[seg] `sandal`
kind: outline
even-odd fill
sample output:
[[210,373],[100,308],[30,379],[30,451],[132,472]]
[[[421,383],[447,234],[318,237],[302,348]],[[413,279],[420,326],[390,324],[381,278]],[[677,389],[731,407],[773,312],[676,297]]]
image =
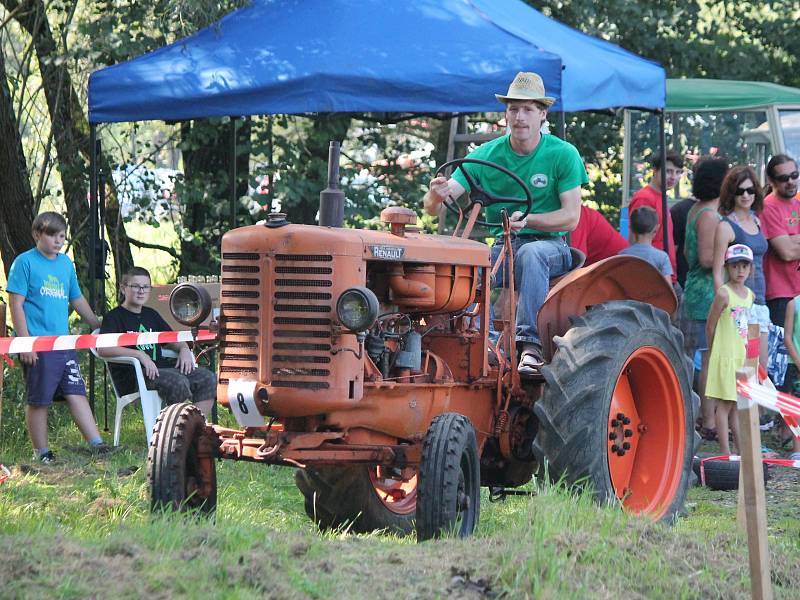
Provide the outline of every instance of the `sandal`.
[[716,429],[709,428],[700,425],[696,426],[696,430],[703,440],[707,441],[717,441],[718,439],[717,433]]
[[536,350],[526,349],[521,353],[520,360],[518,367],[518,371],[521,376],[534,376],[540,374],[540,369],[544,364],[544,362],[539,354]]

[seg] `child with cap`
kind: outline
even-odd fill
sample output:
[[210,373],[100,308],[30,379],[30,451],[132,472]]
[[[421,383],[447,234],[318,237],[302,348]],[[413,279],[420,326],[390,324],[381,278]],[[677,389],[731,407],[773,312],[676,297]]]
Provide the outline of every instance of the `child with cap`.
[[739,448],[737,413],[734,409],[736,400],[736,370],[742,367],[745,361],[748,329],[748,313],[754,301],[754,293],[744,285],[750,273],[754,255],[748,246],[735,243],[726,250],[724,266],[728,281],[717,290],[707,319],[707,338],[711,343],[708,372],[705,394],[707,398],[714,400],[716,405],[715,417],[721,454],[731,455],[728,439],[729,423],[732,431],[736,448]]

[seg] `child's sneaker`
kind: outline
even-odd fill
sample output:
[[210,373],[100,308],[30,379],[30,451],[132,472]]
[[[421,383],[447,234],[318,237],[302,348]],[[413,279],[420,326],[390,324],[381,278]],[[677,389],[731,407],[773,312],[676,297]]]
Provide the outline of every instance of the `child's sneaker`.
[[48,450],[46,453],[39,455],[35,455],[34,459],[44,464],[52,464],[56,462],[56,458],[53,452]]

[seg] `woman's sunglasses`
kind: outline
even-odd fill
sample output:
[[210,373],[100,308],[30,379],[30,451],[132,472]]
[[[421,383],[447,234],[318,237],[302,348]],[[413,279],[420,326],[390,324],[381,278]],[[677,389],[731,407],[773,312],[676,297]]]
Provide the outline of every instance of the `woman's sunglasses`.
[[786,183],[790,180],[797,180],[800,176],[800,172],[794,171],[793,173],[773,176],[772,179],[780,183]]
[[756,191],[754,187],[749,187],[745,188],[739,187],[736,190],[736,195],[739,196],[747,194],[750,195],[755,195]]

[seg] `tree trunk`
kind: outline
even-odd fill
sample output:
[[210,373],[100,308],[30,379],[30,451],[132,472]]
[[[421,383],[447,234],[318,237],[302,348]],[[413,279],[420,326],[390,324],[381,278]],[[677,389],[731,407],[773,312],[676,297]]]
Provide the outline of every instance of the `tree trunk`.
[[[51,122],[66,206],[72,242],[73,255],[81,283],[84,287],[88,282],[89,244],[88,162],[91,153],[88,124],[84,116],[67,67],[67,63],[60,54],[48,20],[43,0],[0,0],[7,10],[14,11],[16,20],[31,35],[38,60]],[[111,239],[116,241],[115,249],[117,275],[132,263],[131,250],[123,227],[118,227]],[[120,224],[116,194],[112,192],[108,208],[108,224]],[[106,173],[111,172],[105,164]]]
[[3,193],[0,197],[0,254],[6,276],[15,257],[33,246],[31,231],[33,216],[34,199],[27,174],[27,166],[13,108],[13,101],[9,88],[3,52],[0,50],[0,137],[3,141],[0,145],[0,189]]

